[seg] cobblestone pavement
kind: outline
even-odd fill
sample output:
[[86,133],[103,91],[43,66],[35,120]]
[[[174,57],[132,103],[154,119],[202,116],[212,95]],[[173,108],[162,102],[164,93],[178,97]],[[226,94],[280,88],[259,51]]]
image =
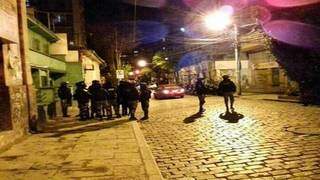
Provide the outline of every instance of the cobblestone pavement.
[[283,179],[320,179],[320,107],[304,107],[298,104],[258,100],[236,99],[236,111],[245,116],[236,123],[232,123],[220,118],[220,114],[225,112],[222,97],[208,97],[206,105],[207,112],[201,117],[191,116],[198,110],[196,97],[188,97],[183,99],[161,100],[153,100],[151,104],[151,119],[141,124],[144,135],[153,152],[164,178],[171,179]]
[[148,179],[134,131],[130,123],[125,120],[114,123],[92,121],[88,122],[79,122],[75,125],[74,120],[66,121],[50,128],[49,129],[53,132],[49,133],[39,134],[30,136],[20,143],[15,145],[7,151],[0,154],[0,180],[15,180],[19,179],[28,180],[41,180],[52,179],[56,180],[71,179],[134,179],[139,180]]

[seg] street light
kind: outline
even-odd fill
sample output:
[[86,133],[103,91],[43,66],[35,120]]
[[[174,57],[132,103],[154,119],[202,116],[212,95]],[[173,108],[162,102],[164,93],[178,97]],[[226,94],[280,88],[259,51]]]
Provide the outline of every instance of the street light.
[[241,80],[241,63],[239,54],[240,50],[238,32],[238,28],[236,24],[237,23],[232,22],[232,17],[233,11],[231,6],[223,6],[218,10],[204,17],[204,22],[207,28],[211,30],[218,31],[220,31],[226,28],[231,25],[233,25],[234,35],[234,47],[235,59],[237,66],[236,71],[237,77],[238,95],[241,95],[242,91]]
[[137,64],[139,67],[146,67],[148,63],[146,62],[148,61],[142,59],[138,61]]
[[134,74],[139,75],[140,74],[140,70],[138,69],[137,68],[134,72]]
[[205,16],[204,18],[204,22],[207,28],[211,30],[219,31],[224,29],[231,24],[232,24],[232,22],[230,14],[223,12],[225,11],[219,10],[217,11],[212,13]]

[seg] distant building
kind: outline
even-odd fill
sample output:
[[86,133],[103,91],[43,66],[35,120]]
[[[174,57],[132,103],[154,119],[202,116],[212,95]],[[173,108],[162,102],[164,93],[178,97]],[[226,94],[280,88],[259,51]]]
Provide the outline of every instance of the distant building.
[[85,22],[84,11],[83,0],[29,0],[30,7],[35,7],[35,12],[34,10],[35,17],[48,27],[51,30],[57,33],[67,33],[68,37],[68,41],[69,49],[73,49],[86,48],[86,39]]
[[79,80],[79,76],[83,80],[89,85],[91,84],[92,80],[100,80],[100,66],[105,66],[105,61],[98,56],[93,50],[87,49],[85,25],[84,10],[83,0],[30,0],[30,8],[33,8],[33,13],[34,17],[38,19],[44,24],[51,30],[56,33],[67,33],[66,41],[68,42],[68,52],[66,57],[67,67],[67,78],[73,87]]
[[[279,65],[265,43],[265,36],[261,28],[254,24],[255,22],[255,8],[248,8],[248,10],[241,14],[241,22],[239,22],[238,26],[244,26],[252,24],[255,29],[250,29],[250,26],[247,26],[247,29],[242,29],[241,32],[246,31],[251,33],[240,34],[239,38],[240,44],[241,76],[242,91],[247,92],[272,93],[286,93],[294,86],[296,86],[294,82],[290,81],[286,75],[285,70],[281,67]],[[211,45],[204,48],[200,48],[196,45],[186,45],[186,50],[191,49],[189,50],[195,49],[190,57],[183,59],[184,62],[180,62],[181,65],[179,73],[180,81],[184,84],[189,84],[194,82],[195,78],[202,74],[210,83],[217,84],[221,80],[223,75],[229,75],[233,81],[237,82],[237,65],[235,61],[234,53],[233,40],[231,36],[229,41],[223,42],[217,45]],[[229,44],[229,46],[223,47],[223,44]]]

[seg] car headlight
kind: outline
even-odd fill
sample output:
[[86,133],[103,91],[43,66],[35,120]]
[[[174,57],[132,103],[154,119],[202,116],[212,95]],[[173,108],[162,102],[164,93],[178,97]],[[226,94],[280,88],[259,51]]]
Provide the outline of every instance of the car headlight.
[[183,93],[185,92],[185,89],[180,89],[180,92]]
[[165,94],[169,94],[169,90],[163,90],[162,92]]

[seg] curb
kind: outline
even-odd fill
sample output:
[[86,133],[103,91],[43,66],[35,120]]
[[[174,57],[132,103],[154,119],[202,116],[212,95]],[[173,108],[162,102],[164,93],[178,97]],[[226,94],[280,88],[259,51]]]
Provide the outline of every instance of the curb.
[[165,178],[163,178],[159,169],[153,156],[150,148],[147,144],[145,139],[139,126],[137,122],[136,121],[132,121],[131,123],[134,131],[135,136],[137,140],[140,151],[147,175],[149,180],[162,180]]

